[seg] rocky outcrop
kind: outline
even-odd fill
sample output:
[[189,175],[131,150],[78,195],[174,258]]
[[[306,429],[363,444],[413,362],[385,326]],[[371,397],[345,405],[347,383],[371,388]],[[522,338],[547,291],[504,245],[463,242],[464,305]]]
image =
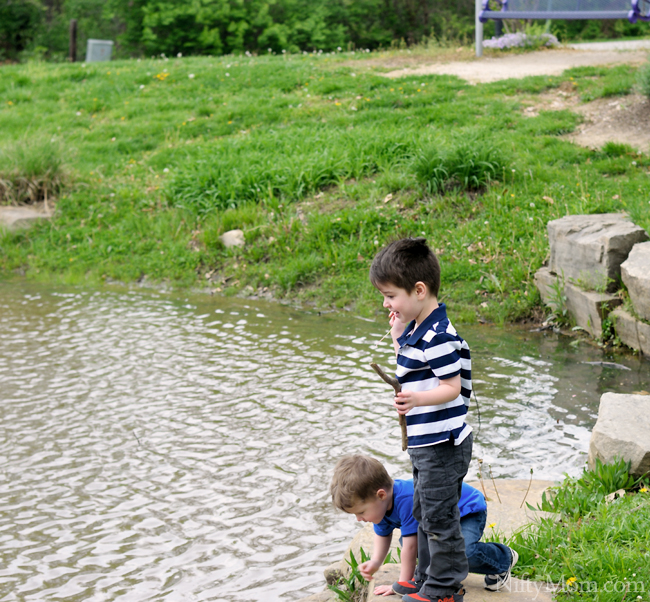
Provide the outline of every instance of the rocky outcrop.
[[640,318],[650,321],[650,242],[644,242],[635,244],[626,260],[621,265],[621,271],[622,279],[627,288],[633,306]]
[[[578,326],[597,338],[603,337],[603,321],[611,314],[617,336],[625,345],[649,355],[650,325],[641,320],[650,320],[650,243],[648,235],[644,230],[630,221],[625,214],[599,214],[595,215],[571,215],[548,223],[550,254],[549,266],[540,268],[535,275],[535,282],[544,303],[557,313],[567,311]],[[637,317],[618,307],[622,302],[621,297],[612,293],[620,284],[620,279],[627,287]]]
[[590,443],[588,461],[590,468],[594,468],[596,459],[604,463],[611,463],[616,458],[622,458],[631,462],[630,473],[637,478],[650,471],[650,438],[648,434],[650,430],[650,396],[644,395],[605,393],[601,397],[597,421],[592,432]]
[[553,274],[563,276],[566,281],[577,283],[584,289],[614,291],[618,286],[621,264],[625,261],[633,246],[637,243],[648,240],[648,235],[644,229],[632,223],[625,214],[611,213],[612,214],[572,215],[551,221],[547,225],[550,248],[549,268]]

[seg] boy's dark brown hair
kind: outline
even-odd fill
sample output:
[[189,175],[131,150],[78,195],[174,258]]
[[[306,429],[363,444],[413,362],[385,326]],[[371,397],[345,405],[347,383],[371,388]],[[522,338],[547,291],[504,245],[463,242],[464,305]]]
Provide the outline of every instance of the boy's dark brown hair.
[[391,243],[378,252],[374,259],[370,269],[370,279],[373,285],[378,288],[382,284],[390,284],[405,290],[410,293],[414,290],[416,283],[420,281],[427,285],[430,293],[437,298],[440,286],[440,267],[437,257],[429,247],[424,238],[404,238]]
[[342,510],[346,511],[358,503],[375,497],[379,489],[383,489],[388,492],[392,490],[393,481],[382,464],[377,460],[368,456],[360,455],[349,455],[341,458],[336,464],[330,488],[333,505]]

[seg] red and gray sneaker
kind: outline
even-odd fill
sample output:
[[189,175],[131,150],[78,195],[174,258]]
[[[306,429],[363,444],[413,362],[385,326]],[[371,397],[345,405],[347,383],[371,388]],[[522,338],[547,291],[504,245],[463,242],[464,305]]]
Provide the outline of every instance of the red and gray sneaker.
[[393,592],[400,595],[406,595],[419,592],[424,582],[425,581],[418,581],[410,580],[408,581],[400,581],[393,583],[392,588]]
[[434,596],[432,597],[425,594],[415,593],[403,596],[403,602],[463,602],[466,589],[462,588],[459,591],[453,594],[445,596]]

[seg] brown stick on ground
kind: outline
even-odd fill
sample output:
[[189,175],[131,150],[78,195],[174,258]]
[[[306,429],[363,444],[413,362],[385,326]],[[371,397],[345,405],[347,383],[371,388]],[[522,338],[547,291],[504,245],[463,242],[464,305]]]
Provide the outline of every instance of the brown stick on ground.
[[[386,374],[382,369],[382,368],[375,363],[371,363],[370,365],[377,374],[388,384],[392,386],[395,392],[395,395],[401,391],[401,386],[398,380]],[[405,415],[399,414],[399,422],[401,430],[402,446],[402,451],[406,450],[408,446],[406,423]]]

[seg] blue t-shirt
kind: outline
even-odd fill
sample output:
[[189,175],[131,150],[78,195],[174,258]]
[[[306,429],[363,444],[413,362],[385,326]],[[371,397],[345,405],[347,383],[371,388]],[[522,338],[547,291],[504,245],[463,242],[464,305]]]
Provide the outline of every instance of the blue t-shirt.
[[[412,516],[414,488],[412,479],[404,480],[396,479],[393,484],[393,507],[384,517],[380,523],[374,525],[374,532],[380,536],[389,536],[396,528],[400,529],[403,537],[417,534],[418,524]],[[482,493],[463,482],[459,507],[461,518],[466,515],[487,510],[487,505]]]

